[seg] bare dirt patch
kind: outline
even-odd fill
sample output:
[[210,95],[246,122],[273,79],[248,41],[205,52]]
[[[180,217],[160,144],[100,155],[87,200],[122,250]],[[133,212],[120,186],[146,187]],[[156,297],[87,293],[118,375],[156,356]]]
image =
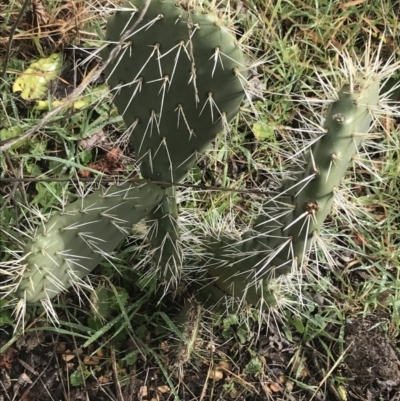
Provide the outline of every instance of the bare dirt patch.
[[385,328],[387,325],[388,321],[383,314],[371,314],[363,318],[361,317],[354,320],[346,326],[346,347],[350,346],[349,353],[345,360],[348,372],[348,377],[354,378],[353,395],[357,400],[400,400],[400,355],[391,340]]

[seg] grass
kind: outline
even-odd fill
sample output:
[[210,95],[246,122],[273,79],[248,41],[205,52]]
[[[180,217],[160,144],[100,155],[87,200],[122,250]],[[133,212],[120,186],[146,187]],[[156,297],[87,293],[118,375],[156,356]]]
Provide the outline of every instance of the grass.
[[[309,271],[296,272],[276,285],[285,294],[283,307],[262,312],[248,308],[219,312],[190,301],[191,290],[174,296],[155,290],[153,281],[147,281],[146,247],[143,243],[144,227],[138,226],[133,236],[115,252],[115,259],[102,262],[91,277],[91,285],[102,295],[98,297],[91,291],[63,294],[53,302],[60,323],[53,326],[38,304],[25,309],[25,332],[15,329],[14,300],[8,292],[0,302],[0,366],[7,368],[13,382],[23,370],[9,352],[27,351],[39,361],[34,374],[24,371],[38,382],[18,391],[45,399],[71,399],[83,390],[86,399],[153,399],[212,400],[216,399],[355,400],[368,397],[345,361],[350,349],[346,341],[347,324],[371,312],[380,315],[385,322],[384,330],[398,348],[400,307],[399,219],[398,118],[381,118],[381,135],[346,175],[334,208],[324,225],[324,240],[330,256],[319,253],[310,257],[320,263],[309,263]],[[92,96],[94,89],[87,85],[94,73],[96,62],[71,69],[88,56],[84,48],[98,46],[103,38],[106,20],[118,3],[74,1],[45,3],[35,0],[19,18],[22,0],[0,5],[0,69],[6,72],[0,82],[0,102],[1,140],[10,140],[23,134],[25,139],[10,146],[10,142],[1,142],[0,177],[0,261],[11,266],[1,271],[3,281],[9,279],[13,257],[20,256],[20,244],[34,227],[42,225],[47,216],[109,178],[122,180],[139,176],[134,154],[127,143],[122,120],[112,105],[106,89]],[[316,73],[337,81],[340,88],[338,52],[364,53],[370,37],[373,50],[383,45],[382,58],[399,60],[399,3],[386,1],[360,1],[343,3],[304,1],[267,2],[252,0],[230,6],[238,31],[248,34],[246,44],[259,62],[252,82],[253,104],[245,101],[228,137],[219,137],[201,162],[195,167],[186,183],[197,188],[178,188],[183,243],[189,261],[199,250],[196,227],[206,234],[222,226],[237,235],[252,223],[266,197],[263,189],[274,190],[282,173],[291,168],[288,158],[301,145],[292,145],[292,131],[311,117],[299,94],[321,95],[324,89],[315,85]],[[13,82],[37,59],[62,50],[67,68],[42,100],[48,100],[47,110],[37,110],[12,91]],[[42,394],[41,379],[52,372],[44,363],[49,348],[59,368],[60,388],[53,384],[54,394]],[[67,94],[72,104],[80,99],[88,102],[81,108],[54,105]],[[382,392],[382,397],[393,396],[399,388]],[[121,158],[112,158],[116,148],[121,149]],[[11,387],[3,386],[2,393],[12,395]],[[95,88],[103,84],[101,75],[95,81]],[[264,100],[255,96],[265,87]],[[95,311],[102,306],[102,320]],[[254,111],[261,116],[254,124]],[[89,356],[96,364],[87,364]]]

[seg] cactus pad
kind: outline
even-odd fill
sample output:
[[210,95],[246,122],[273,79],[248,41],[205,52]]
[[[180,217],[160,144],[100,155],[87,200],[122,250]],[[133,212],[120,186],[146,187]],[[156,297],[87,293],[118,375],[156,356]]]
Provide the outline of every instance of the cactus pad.
[[106,39],[109,43],[102,53],[103,60],[112,59],[105,71],[114,93],[114,101],[131,133],[131,142],[135,149],[137,160],[141,161],[141,171],[144,178],[166,182],[179,182],[187,173],[207,146],[238,112],[243,97],[246,72],[244,55],[233,35],[214,13],[200,9],[188,11],[177,3],[169,0],[135,0],[128,5],[133,11],[119,11],[108,21]]
[[324,222],[331,209],[335,191],[343,178],[352,159],[357,152],[358,147],[370,128],[372,117],[371,110],[377,106],[379,97],[379,79],[375,75],[365,79],[358,79],[350,85],[345,85],[338,93],[337,99],[331,105],[322,128],[323,132],[305,156],[307,162],[303,171],[298,171],[283,183],[280,194],[265,203],[263,211],[256,221],[253,229],[245,233],[239,243],[225,239],[210,246],[213,253],[211,264],[208,271],[211,276],[216,278],[216,284],[226,293],[243,297],[252,305],[263,299],[267,303],[273,303],[273,295],[268,287],[272,279],[302,266],[307,258],[307,252],[313,240],[317,238]]
[[181,246],[179,239],[178,214],[178,207],[176,202],[175,187],[170,187],[165,190],[165,194],[160,204],[155,207],[147,217],[148,233],[147,237],[153,252],[153,259],[156,263],[158,268],[161,272],[162,277],[166,279],[166,281],[175,283],[179,280],[182,268],[182,262],[183,258]]
[[30,302],[49,300],[71,286],[79,286],[81,279],[92,271],[102,259],[107,258],[120,242],[129,235],[131,226],[144,218],[156,204],[160,202],[163,196],[163,191],[159,186],[151,184],[139,185],[125,184],[121,186],[113,186],[105,191],[98,190],[93,193],[66,206],[62,212],[51,217],[45,226],[41,227],[30,242],[26,245],[24,262],[25,270],[16,295]]

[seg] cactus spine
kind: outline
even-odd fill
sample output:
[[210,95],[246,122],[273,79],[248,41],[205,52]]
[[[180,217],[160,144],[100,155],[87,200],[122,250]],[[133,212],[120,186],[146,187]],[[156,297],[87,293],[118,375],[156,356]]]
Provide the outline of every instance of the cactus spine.
[[213,253],[208,271],[211,276],[216,278],[216,284],[226,293],[242,297],[252,304],[259,304],[260,300],[269,304],[274,303],[274,297],[268,289],[272,279],[302,266],[307,256],[307,252],[312,242],[317,241],[322,225],[331,209],[334,194],[359,146],[369,130],[372,119],[371,110],[377,106],[379,97],[379,76],[373,75],[367,79],[359,78],[339,91],[338,97],[331,106],[323,126],[323,130],[315,143],[305,155],[305,169],[297,172],[283,183],[280,194],[265,203],[261,215],[257,218],[252,230],[244,234],[242,240],[237,243],[225,239],[211,246]]
[[103,51],[102,58],[107,60],[122,37],[124,45],[121,50],[109,64],[106,70],[109,82],[115,92],[114,101],[131,132],[131,142],[134,147],[137,159],[141,162],[141,171],[144,178],[166,182],[178,182],[183,178],[215,137],[237,113],[244,94],[242,75],[246,76],[244,55],[233,36],[215,14],[204,9],[186,10],[171,0],[152,0],[146,10],[146,0],[137,0],[133,3],[138,10],[131,12],[117,12],[108,22],[106,38],[110,43]]
[[[172,1],[153,0],[148,4],[143,0],[132,2],[136,8],[133,12],[117,12],[110,20],[107,26],[106,38],[110,43],[104,50],[102,55],[104,60],[112,58],[106,69],[107,78],[114,91],[114,101],[131,133],[130,140],[135,150],[137,159],[141,164],[141,172],[144,178],[165,182],[164,186],[182,180],[217,134],[227,127],[228,123],[237,113],[244,94],[245,58],[234,37],[214,13],[202,8],[185,9]],[[157,270],[169,283],[176,282],[181,275],[182,259],[177,222],[178,215],[174,192],[171,188],[163,201],[148,217],[150,231],[148,236]],[[110,57],[122,37],[123,45],[115,57]]]
[[145,218],[149,226],[149,238],[157,269],[163,269],[162,276],[170,282],[179,280],[182,259],[177,224],[178,215],[174,189],[168,184],[182,180],[218,133],[226,129],[229,122],[237,113],[245,92],[246,78],[245,58],[234,37],[214,13],[201,8],[185,8],[169,0],[134,0],[110,19],[106,35],[107,45],[103,47],[102,56],[107,65],[105,71],[114,95],[113,100],[123,117],[144,178],[164,183],[163,185],[147,184],[140,186],[127,185],[109,190],[105,193],[97,191],[65,207],[64,212],[54,216],[34,235],[25,248],[21,277],[16,294],[25,303],[41,301],[51,312],[51,298],[73,285],[77,289],[84,284],[82,278],[93,270],[103,258],[110,258],[110,254],[130,232],[130,226]]
[[170,187],[165,190],[165,194],[162,200],[151,212],[147,217],[148,232],[147,237],[150,244],[150,248],[153,253],[153,258],[160,270],[160,275],[165,283],[175,283],[175,287],[179,281],[183,257],[181,245],[179,239],[178,212],[178,207],[176,201],[175,187]]
[[159,186],[152,184],[139,185],[125,184],[121,186],[112,186],[105,191],[99,190],[66,206],[62,213],[53,216],[44,227],[41,227],[31,240],[27,243],[25,251],[25,270],[16,292],[17,296],[28,302],[48,301],[72,285],[78,285],[82,278],[91,272],[104,257],[109,258],[110,254],[129,233],[132,225],[145,218],[149,211],[163,198],[163,191]]

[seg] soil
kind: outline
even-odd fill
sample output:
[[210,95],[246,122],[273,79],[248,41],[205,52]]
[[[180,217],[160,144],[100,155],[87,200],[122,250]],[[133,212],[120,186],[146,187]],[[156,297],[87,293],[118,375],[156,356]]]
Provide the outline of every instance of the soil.
[[365,318],[360,317],[347,324],[345,332],[345,337],[346,348],[349,347],[349,351],[345,359],[347,373],[348,377],[354,378],[354,384],[351,389],[351,396],[358,400],[378,401],[385,400],[391,401],[400,400],[400,355],[389,337],[385,328],[389,322],[383,313],[367,315]]
[[[0,356],[0,400],[37,401],[76,401],[81,400],[100,401],[107,400],[130,401],[165,401],[174,399],[164,375],[158,363],[151,358],[145,361],[138,360],[134,365],[128,366],[117,356],[110,355],[108,348],[103,355],[94,353],[94,348],[84,348],[77,338],[38,330],[21,337]],[[293,364],[300,339],[293,338],[294,343],[284,339],[279,327],[271,324],[253,347],[265,362],[263,375],[253,376],[245,371],[251,358],[245,345],[237,348],[238,340],[234,338],[227,342],[217,335],[215,339],[217,345],[214,357],[203,354],[211,345],[204,343],[199,349],[204,358],[196,357],[184,366],[183,377],[177,377],[174,373],[174,355],[166,340],[159,348],[160,359],[174,384],[182,401],[197,400],[251,401],[282,400],[298,401],[313,398],[314,401],[345,401],[329,382],[324,391],[313,392],[295,386],[293,393],[289,389],[293,384]],[[346,401],[400,401],[400,356],[386,330],[389,320],[385,314],[377,313],[361,317],[347,323],[345,332],[344,361],[335,374],[346,378]],[[317,388],[328,368],[326,362],[319,359],[315,343],[302,344],[307,351],[296,369],[302,382]],[[214,359],[219,377],[210,380],[210,362]],[[81,369],[89,373],[85,384],[77,382]],[[122,348],[130,352],[136,348],[128,339]],[[2,333],[0,347],[11,338]],[[235,366],[229,365],[233,352],[235,356]],[[332,328],[331,335],[339,332]],[[120,381],[115,382],[117,371]]]

